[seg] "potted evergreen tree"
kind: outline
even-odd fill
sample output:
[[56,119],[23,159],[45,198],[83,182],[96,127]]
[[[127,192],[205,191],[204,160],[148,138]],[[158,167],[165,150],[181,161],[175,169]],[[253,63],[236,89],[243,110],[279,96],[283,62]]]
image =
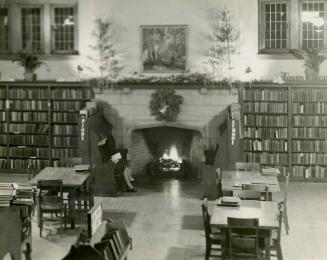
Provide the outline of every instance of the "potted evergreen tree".
[[41,65],[45,64],[44,62],[40,61],[36,55],[32,52],[26,51],[20,51],[17,58],[13,60],[13,62],[17,62],[20,66],[24,67],[24,80],[27,81],[35,81],[37,78],[37,76],[35,72]]

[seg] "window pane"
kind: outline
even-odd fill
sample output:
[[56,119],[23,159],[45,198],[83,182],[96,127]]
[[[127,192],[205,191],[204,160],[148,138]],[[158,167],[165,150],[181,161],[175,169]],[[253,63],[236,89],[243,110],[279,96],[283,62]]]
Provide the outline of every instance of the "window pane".
[[57,7],[53,9],[54,15],[54,20],[53,29],[54,27],[53,36],[54,40],[53,45],[53,51],[67,51],[71,52],[74,51],[75,41],[75,12],[73,7]]
[[320,1],[304,1],[302,5],[302,49],[315,48],[319,48],[323,46],[325,29],[325,23],[324,19],[325,13],[325,4]]
[[265,30],[264,34],[265,36],[265,49],[279,49],[286,48],[287,42],[287,3],[264,3],[265,16],[264,14]]
[[7,8],[3,8],[1,9],[0,10],[0,52],[8,52],[9,50],[9,29],[8,14],[8,10]]
[[21,15],[22,37],[22,48],[25,49],[29,49],[35,51],[41,51],[41,8],[31,8],[27,7],[29,8],[22,8],[21,11]]

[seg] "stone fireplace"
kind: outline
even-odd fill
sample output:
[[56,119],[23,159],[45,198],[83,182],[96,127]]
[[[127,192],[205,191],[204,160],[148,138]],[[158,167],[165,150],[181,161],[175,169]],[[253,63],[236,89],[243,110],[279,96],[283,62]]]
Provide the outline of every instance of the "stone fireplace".
[[[104,109],[104,114],[106,118],[113,126],[112,133],[116,141],[118,148],[127,148],[130,153],[132,161],[132,168],[133,174],[140,175],[148,173],[151,161],[161,156],[175,146],[178,154],[185,162],[187,173],[194,176],[198,174],[199,168],[203,158],[204,150],[214,149],[218,143],[223,149],[227,139],[227,131],[225,125],[229,114],[228,109],[231,104],[238,102],[238,95],[228,88],[203,90],[199,85],[172,85],[176,90],[176,94],[183,96],[184,101],[181,107],[181,111],[175,122],[168,122],[156,121],[149,108],[152,93],[157,89],[161,87],[169,87],[165,86],[155,85],[151,86],[147,85],[127,86],[122,85],[117,89],[111,90],[107,90],[100,94],[96,94],[94,101],[89,103],[87,107],[91,108],[100,104]],[[216,160],[222,169],[226,168],[226,152],[220,149],[222,153],[218,152]]]

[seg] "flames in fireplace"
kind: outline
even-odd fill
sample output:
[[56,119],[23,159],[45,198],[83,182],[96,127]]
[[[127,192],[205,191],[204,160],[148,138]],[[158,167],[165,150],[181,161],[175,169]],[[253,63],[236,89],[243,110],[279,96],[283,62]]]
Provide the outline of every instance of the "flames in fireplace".
[[183,164],[183,159],[179,156],[178,151],[175,145],[174,145],[170,147],[169,151],[165,151],[161,157],[156,160],[155,165],[156,171],[166,173],[177,173],[181,172]]

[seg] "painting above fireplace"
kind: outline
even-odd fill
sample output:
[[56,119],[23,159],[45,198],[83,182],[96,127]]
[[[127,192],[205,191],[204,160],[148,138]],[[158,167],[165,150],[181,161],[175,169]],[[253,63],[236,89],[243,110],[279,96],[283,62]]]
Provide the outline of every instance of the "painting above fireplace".
[[142,68],[143,72],[156,73],[184,72],[186,68],[186,37],[187,25],[158,25],[152,26],[148,26],[141,26],[142,38]]

